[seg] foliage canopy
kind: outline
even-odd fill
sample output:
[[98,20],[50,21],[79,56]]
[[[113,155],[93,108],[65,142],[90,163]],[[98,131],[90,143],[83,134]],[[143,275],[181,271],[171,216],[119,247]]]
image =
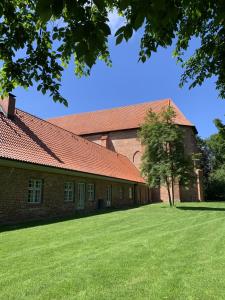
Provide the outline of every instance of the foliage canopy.
[[207,146],[209,150],[209,154],[208,155],[211,167],[210,172],[208,178],[207,191],[207,195],[209,199],[225,200],[225,126],[220,119],[216,119],[214,122],[218,130],[218,133],[211,135],[206,141]]
[[156,113],[150,110],[148,114],[145,123],[141,126],[140,135],[141,141],[144,146],[144,153],[142,159],[142,172],[150,187],[158,187],[162,184],[166,184],[170,205],[174,205],[174,187],[175,183],[179,183],[187,187],[191,182],[194,176],[194,167],[190,154],[185,153],[184,144],[184,134],[183,129],[174,123],[175,113],[172,107],[168,105],[168,108],[158,113]]
[[[140,42],[139,58],[143,63],[160,47],[167,48],[175,39],[176,45],[174,55],[184,68],[184,72],[181,78],[181,86],[191,78],[191,87],[201,84],[207,78],[216,75],[216,84],[220,97],[225,98],[225,1],[221,0],[151,0],[147,1],[141,0],[16,0],[1,0],[0,5],[0,59],[3,63],[0,74],[1,94],[12,91],[16,86],[29,87],[37,81],[37,89],[44,93],[49,92],[54,101],[67,102],[60,93],[60,83],[63,69],[73,57],[75,64],[75,73],[79,76],[89,74],[92,66],[100,59],[111,65],[108,44],[108,39],[111,33],[108,23],[110,11],[115,10],[124,17],[124,23],[115,34],[117,44],[130,39],[135,31],[142,27],[143,31]],[[192,56],[186,59],[184,55],[193,37],[199,39],[200,45]]]

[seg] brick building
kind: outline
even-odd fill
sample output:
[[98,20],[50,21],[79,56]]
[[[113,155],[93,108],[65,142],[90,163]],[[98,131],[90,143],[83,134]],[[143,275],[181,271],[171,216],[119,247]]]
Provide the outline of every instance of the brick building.
[[[9,222],[19,222],[25,220],[74,215],[75,211],[92,210],[108,207],[117,208],[160,201],[168,201],[163,187],[158,190],[149,190],[145,184],[139,170],[142,147],[137,137],[137,131],[144,119],[146,113],[150,107],[156,111],[167,105],[173,105],[177,112],[177,123],[185,128],[187,149],[192,152],[196,151],[195,137],[196,129],[181,113],[171,100],[152,102],[115,109],[69,116],[46,121],[29,114],[15,107],[15,97],[10,94],[8,98],[0,102],[0,223]],[[177,200],[183,201],[188,200],[201,200],[201,182],[197,176],[196,184],[186,192],[177,185],[176,190]]]
[[[198,152],[196,141],[196,137],[197,131],[195,127],[181,112],[171,99],[165,99],[161,100],[132,105],[111,109],[65,116],[48,120],[54,124],[70,131],[84,138],[97,144],[101,145],[110,150],[125,156],[140,170],[140,166],[143,149],[137,134],[141,124],[145,121],[146,114],[150,109],[155,112],[159,112],[168,106],[172,106],[176,114],[175,122],[183,128],[185,137],[185,150],[190,154]],[[175,187],[175,197],[176,201],[199,201],[203,200],[203,196],[201,175],[201,171],[197,169],[196,172],[196,183],[187,189],[185,189],[178,184]],[[161,185],[161,188],[157,190],[151,190],[149,193],[153,202],[164,201],[168,201],[168,195],[165,187]]]

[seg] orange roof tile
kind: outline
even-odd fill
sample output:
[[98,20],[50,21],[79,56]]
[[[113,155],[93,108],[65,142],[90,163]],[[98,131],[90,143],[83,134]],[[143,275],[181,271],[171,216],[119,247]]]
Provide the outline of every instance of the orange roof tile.
[[147,112],[151,109],[155,112],[158,112],[162,109],[169,105],[173,106],[175,110],[176,114],[176,123],[181,125],[194,126],[182,113],[174,103],[171,99],[165,99],[152,102],[148,102],[110,109],[71,115],[55,118],[48,119],[50,122],[56,125],[66,129],[79,135],[83,135],[87,134],[105,132],[137,128],[143,123]]
[[137,182],[145,182],[139,172],[131,162],[124,156],[113,152],[101,146],[88,141],[72,133],[43,120],[17,109],[13,120],[9,119],[2,113],[0,113],[0,158],[10,159],[42,165],[55,167],[70,170],[83,172],[122,179]]

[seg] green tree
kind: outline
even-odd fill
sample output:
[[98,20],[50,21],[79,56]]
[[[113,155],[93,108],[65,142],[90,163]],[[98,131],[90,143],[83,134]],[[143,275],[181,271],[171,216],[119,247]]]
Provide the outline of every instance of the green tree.
[[218,131],[218,133],[211,135],[209,139],[207,140],[207,144],[210,149],[212,157],[212,166],[213,170],[220,168],[221,166],[225,164],[225,126],[222,122],[221,120],[217,119],[213,121]]
[[[135,31],[141,28],[140,48],[139,59],[143,62],[161,47],[165,48],[175,43],[174,55],[184,68],[184,72],[181,78],[181,86],[191,79],[191,87],[201,85],[206,78],[216,75],[216,84],[220,97],[225,98],[225,1],[220,0],[119,0],[0,0],[0,59],[3,63],[0,73],[0,79],[1,93],[11,92],[16,86],[29,87],[37,81],[37,89],[44,93],[49,92],[54,101],[60,101],[66,105],[67,101],[60,95],[60,85],[63,69],[73,57],[75,65],[75,73],[79,76],[89,74],[92,67],[99,58],[111,66],[108,44],[108,38],[111,33],[108,23],[110,11],[115,10],[124,17],[124,23],[116,33],[116,44],[129,40]],[[193,37],[199,40],[199,46],[190,57],[186,58],[185,53]]]
[[141,141],[144,146],[144,153],[142,157],[142,173],[150,187],[158,187],[164,183],[167,189],[170,206],[174,206],[174,184],[177,182],[187,187],[192,181],[194,173],[194,166],[190,155],[186,154],[184,148],[184,134],[183,129],[174,123],[175,115],[174,109],[169,105],[168,108],[158,113],[156,113],[150,110],[146,118],[145,122],[142,126],[140,132],[140,137]]
[[207,199],[208,199],[209,195],[210,177],[210,173],[211,175],[213,165],[212,161],[213,155],[212,156],[212,151],[210,148],[206,139],[202,139],[201,137],[197,136],[196,139],[198,149],[197,162],[197,167],[202,170],[203,174],[203,178],[204,198]]
[[224,201],[225,199],[225,164],[223,164],[220,168],[216,169],[212,172],[210,174],[209,178],[209,182],[207,190],[207,199],[210,200],[217,201],[215,200],[220,200]]
[[220,119],[216,119],[214,122],[218,130],[218,133],[212,135],[206,140],[207,146],[210,151],[211,170],[209,175],[207,193],[209,200],[215,199],[216,200],[225,200],[225,126]]

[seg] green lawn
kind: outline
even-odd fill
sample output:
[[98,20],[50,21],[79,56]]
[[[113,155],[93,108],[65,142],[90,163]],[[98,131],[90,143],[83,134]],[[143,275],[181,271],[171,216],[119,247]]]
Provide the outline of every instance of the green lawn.
[[172,209],[162,204],[156,204],[129,210],[120,211],[45,225],[7,231],[2,230],[0,234],[0,300],[15,299],[23,300],[30,299],[129,299],[169,299],[173,300],[182,299],[225,299],[225,203],[188,203],[179,204],[177,208]]

